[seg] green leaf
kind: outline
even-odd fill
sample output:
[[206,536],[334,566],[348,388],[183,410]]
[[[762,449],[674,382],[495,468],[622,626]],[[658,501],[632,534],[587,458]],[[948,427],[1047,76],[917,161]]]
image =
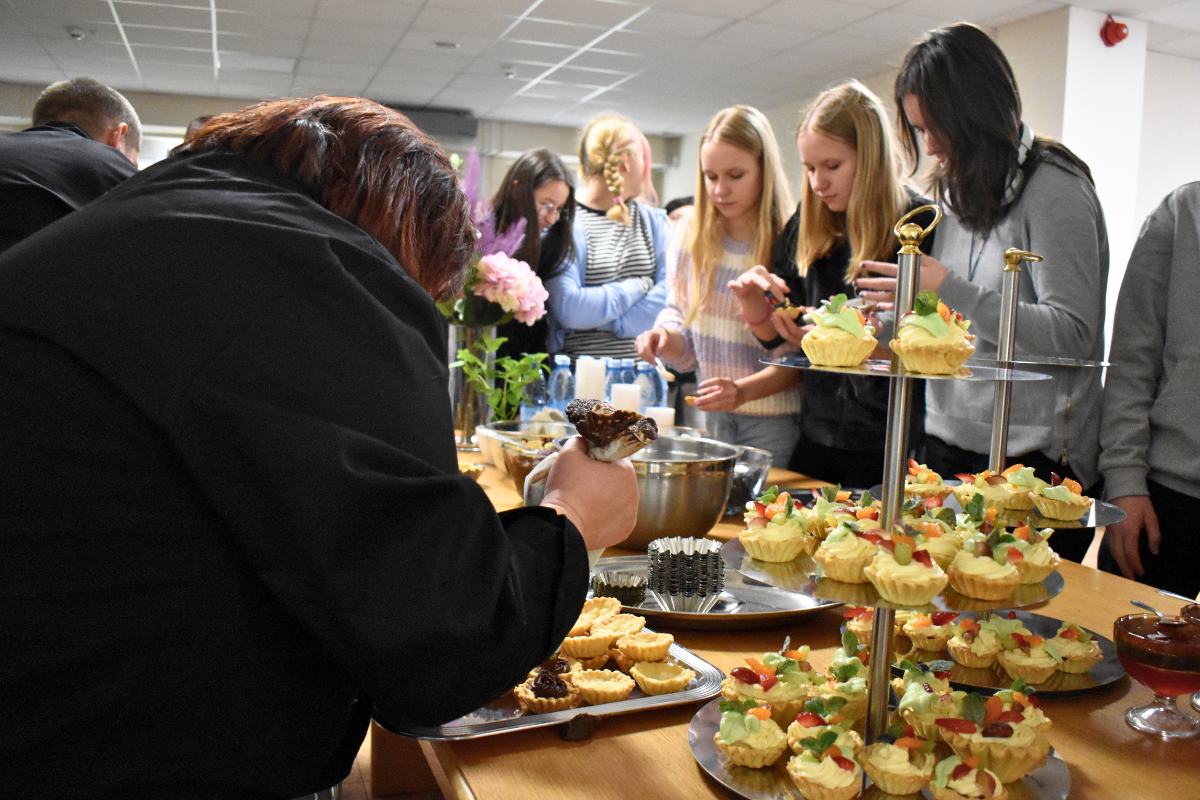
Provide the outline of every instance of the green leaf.
[[826,302],[825,312],[832,314],[839,313],[845,305],[848,299],[846,293],[842,293],[829,298]]
[[821,698],[812,698],[804,703],[804,711],[816,714],[823,717],[825,716],[825,701]]
[[955,526],[955,515],[952,509],[945,507],[941,507],[932,515],[934,519],[945,523],[952,528]]
[[769,505],[777,499],[779,494],[779,489],[777,485],[773,485],[759,496],[758,501],[765,505]]
[[848,629],[842,632],[841,640],[843,652],[848,656],[856,656],[859,651],[860,646],[856,635]]
[[939,300],[937,293],[931,290],[926,290],[918,293],[914,301],[913,311],[920,316],[924,316],[937,313],[937,307]]
[[886,733],[896,739],[902,738],[905,734],[905,723],[902,721],[897,721],[888,726]]
[[863,491],[863,493],[859,503],[861,507],[868,508],[872,506],[874,502],[874,499],[869,490]]
[[798,662],[790,658],[784,658],[774,666],[776,676],[777,675],[781,675],[787,671],[797,669],[799,665]]
[[962,707],[962,717],[973,722],[978,726],[982,726],[985,718],[984,702],[982,698],[978,693],[973,692],[966,695],[963,700]]
[[472,327],[483,327],[499,324],[507,314],[499,305],[469,291],[462,297],[462,316],[463,324]]
[[935,660],[927,664],[928,671],[935,673],[949,671],[955,666],[954,662],[948,660],[940,659],[939,660]]
[[964,507],[964,511],[969,518],[977,523],[983,521],[984,517],[984,502],[982,494],[977,493],[972,498]]
[[898,666],[906,673],[914,673],[919,676],[922,674],[922,670],[919,668],[908,659],[903,659]]
[[821,491],[822,495],[827,502],[836,502],[838,493],[840,492],[840,485],[833,486],[828,486],[822,487]]
[[818,758],[831,746],[836,742],[838,734],[835,730],[827,730],[815,739],[810,737],[801,740],[800,744],[807,749],[814,753]]
[[743,714],[757,707],[757,702],[753,699],[748,698],[740,700],[721,700],[719,703],[719,709],[722,713],[731,711]]
[[859,671],[859,665],[853,662],[849,662],[838,668],[831,670],[835,680],[841,683],[849,680],[857,675]]

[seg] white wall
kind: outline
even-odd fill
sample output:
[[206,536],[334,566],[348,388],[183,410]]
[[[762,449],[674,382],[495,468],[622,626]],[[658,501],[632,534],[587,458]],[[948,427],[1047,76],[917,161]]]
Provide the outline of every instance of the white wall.
[[1170,191],[1185,183],[1200,180],[1200,139],[1197,134],[1200,129],[1200,61],[1176,56],[1151,52],[1147,54],[1142,135],[1138,171],[1136,206],[1131,222],[1138,231],[1143,221]]
[[995,40],[1010,61],[1021,95],[1023,117],[1038,135],[1061,140],[1066,86],[1068,31],[1070,9],[1066,7],[1001,27],[996,31]]

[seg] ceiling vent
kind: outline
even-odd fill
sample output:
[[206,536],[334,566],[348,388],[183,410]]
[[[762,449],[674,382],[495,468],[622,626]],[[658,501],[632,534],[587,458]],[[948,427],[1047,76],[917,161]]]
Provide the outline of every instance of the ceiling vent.
[[421,107],[387,104],[387,106],[402,113],[433,139],[475,139],[478,129],[478,120],[470,110],[462,109],[431,107]]

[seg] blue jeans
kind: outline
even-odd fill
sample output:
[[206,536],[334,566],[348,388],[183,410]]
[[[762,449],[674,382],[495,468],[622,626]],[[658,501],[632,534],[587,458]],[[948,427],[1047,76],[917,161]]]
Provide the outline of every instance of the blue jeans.
[[727,412],[706,412],[706,424],[710,437],[726,443],[763,449],[772,452],[772,466],[786,469],[793,450],[799,438],[800,414],[789,414],[770,416],[758,416]]

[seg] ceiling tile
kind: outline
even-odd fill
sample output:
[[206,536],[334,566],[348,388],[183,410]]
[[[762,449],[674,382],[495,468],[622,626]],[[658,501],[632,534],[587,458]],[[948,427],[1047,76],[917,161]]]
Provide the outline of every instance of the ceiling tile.
[[846,26],[837,33],[890,43],[911,44],[920,39],[927,31],[939,28],[946,24],[945,20],[909,13],[885,10]]
[[342,81],[356,82],[364,85],[374,77],[377,69],[374,65],[339,62],[303,58],[298,61],[296,72],[303,77],[316,76]]
[[734,2],[727,0],[658,0],[657,7],[686,11],[699,14],[703,14],[741,19],[747,18],[778,0],[738,0]]
[[219,46],[222,51],[241,52],[260,55],[295,59],[301,55],[304,50],[305,42],[299,39],[273,38],[224,33],[219,35]]
[[[211,27],[211,11],[207,8],[181,8],[175,5],[137,4],[125,3],[117,6],[118,16],[123,25],[145,25],[191,29],[205,29]],[[111,14],[101,5],[104,10],[101,16],[112,22]]]
[[554,43],[578,47],[586,45],[606,33],[607,28],[589,25],[581,25],[528,19],[519,23],[505,35],[505,40]]
[[[434,51],[452,53],[470,57],[476,56],[486,51],[493,40],[479,37],[470,37],[459,34],[450,35],[427,31],[409,30],[402,37],[398,46],[404,49],[422,51]],[[452,42],[459,47],[443,48],[438,46],[437,42]]]
[[368,25],[342,23],[325,20],[316,20],[312,24],[309,34],[309,38],[321,41],[343,43],[348,46],[392,46],[400,40],[404,33],[402,29]]
[[1182,56],[1188,58],[1200,60],[1200,35],[1193,34],[1187,37],[1178,39],[1159,45],[1155,48],[1155,52],[1173,55]]
[[447,85],[455,76],[453,72],[434,70],[427,70],[412,68],[400,68],[384,66],[378,69],[374,76],[374,82],[391,85],[402,85],[406,83],[422,87],[441,88]]
[[270,56],[259,54],[220,50],[219,55],[222,72],[233,70],[290,74],[294,71],[297,60],[293,58]]
[[1022,6],[1030,5],[1032,0],[906,0],[892,7],[893,11],[908,13],[951,21],[974,20],[1010,12]]
[[220,82],[214,96],[242,100],[249,102],[284,97],[291,94],[288,88],[280,90],[272,87],[258,84],[227,83]]
[[506,68],[510,68],[515,74],[515,79],[523,81],[529,80],[541,74],[553,64],[546,62],[519,62],[497,58],[490,54],[484,57],[476,58],[464,71],[471,74],[486,75],[503,75]]
[[555,45],[548,43],[516,42],[505,40],[499,40],[488,47],[484,54],[486,57],[499,59],[505,61],[522,61],[557,64],[575,52],[579,48],[563,45]]
[[128,40],[133,46],[142,45],[198,49],[211,49],[212,37],[211,31],[184,31],[171,29],[142,27],[126,27],[125,33]]
[[1000,14],[984,14],[975,20],[980,26],[995,28],[1045,13],[1063,7],[1062,3],[1049,0],[1040,0]]
[[311,26],[311,20],[307,18],[250,14],[218,14],[218,33],[230,32],[272,38],[276,36],[293,39],[302,39],[307,37]]
[[1139,19],[1200,31],[1200,2],[1180,2],[1166,7],[1138,14]]
[[670,9],[655,7],[629,25],[627,29],[646,33],[670,35],[685,38],[702,38],[729,24],[732,18],[728,16],[709,15]]
[[414,50],[398,48],[391,53],[384,66],[400,68],[413,68],[445,71],[453,73],[459,72],[472,62],[472,57],[455,51],[433,50]]
[[302,96],[325,95],[354,97],[360,96],[365,88],[365,82],[320,76],[303,75],[297,77],[294,83],[289,87],[288,92]]
[[742,47],[753,47],[764,55],[793,47],[818,36],[817,31],[806,31],[792,27],[748,20],[740,20],[709,36],[709,41],[718,41]]
[[5,80],[18,83],[28,83],[37,86],[44,86],[67,78],[67,74],[55,67],[47,68],[38,68],[19,65],[6,65],[2,68]]
[[140,66],[147,64],[156,64],[177,65],[182,67],[193,66],[212,68],[212,55],[211,50],[187,50],[135,44],[133,50]]
[[386,46],[370,46],[348,47],[341,43],[309,40],[303,44],[302,56],[307,59],[368,64],[382,64],[391,53],[393,48]]
[[0,53],[8,54],[23,53],[30,53],[45,54],[46,50],[37,38],[18,36],[0,32]]
[[219,0],[219,10],[242,11],[258,14],[268,13],[275,15],[294,17],[311,17],[315,11],[317,0],[265,0]]
[[[527,10],[534,0],[487,0],[487,7],[493,13],[505,14],[515,16]],[[433,8],[441,8],[477,12],[480,6],[479,0],[428,0],[427,6]]]
[[477,8],[473,11],[457,10],[433,7],[424,7],[411,24],[412,29],[433,32],[452,37],[457,34],[490,39],[497,38],[515,19],[511,16],[506,16]]
[[219,83],[224,84],[255,85],[269,88],[273,92],[282,92],[287,90],[293,81],[290,73],[284,73],[251,69],[230,69],[223,64],[218,76]]
[[95,59],[99,60],[108,59],[123,59],[128,62],[128,55],[124,46],[120,41],[103,41],[96,39],[90,39],[79,42],[41,39],[45,51],[56,57],[73,58],[78,60]]
[[421,5],[417,0],[390,0],[383,2],[376,0],[319,0],[316,10],[316,18],[343,22],[364,23],[389,27],[407,27],[416,17]]
[[441,87],[428,87],[402,83],[389,83],[376,81],[367,87],[364,95],[378,102],[405,105],[426,105],[430,103]]
[[530,18],[559,20],[608,28],[616,25],[639,11],[643,4],[605,2],[601,0],[545,0],[530,14]]
[[[1147,44],[1148,50],[1157,50],[1161,45],[1194,35],[1195,31],[1185,28],[1158,23],[1148,25]],[[0,48],[4,47],[0,43]]]
[[872,8],[844,3],[832,3],[825,0],[781,0],[777,3],[752,16],[754,20],[814,30],[834,30],[874,13]]
[[9,69],[18,67],[33,70],[46,70],[53,71],[58,69],[57,62],[44,52],[34,52],[11,50],[0,47],[0,72],[7,74]]

